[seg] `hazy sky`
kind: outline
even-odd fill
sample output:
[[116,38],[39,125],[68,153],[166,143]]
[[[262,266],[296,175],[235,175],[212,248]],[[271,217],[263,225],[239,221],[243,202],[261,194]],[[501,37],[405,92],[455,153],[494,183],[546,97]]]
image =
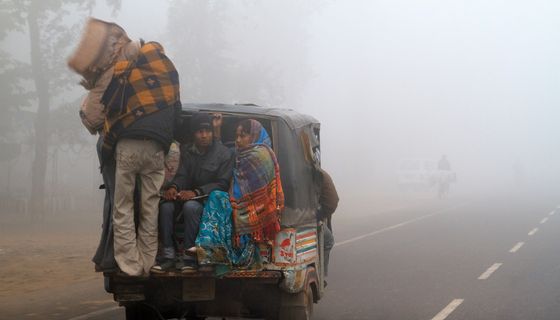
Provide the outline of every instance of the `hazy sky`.
[[[390,0],[385,1],[330,0],[310,16],[306,31],[309,35],[306,55],[299,57],[311,66],[313,75],[303,90],[303,96],[285,106],[312,114],[322,122],[323,162],[341,184],[365,186],[375,184],[378,189],[393,188],[397,163],[405,158],[427,158],[436,160],[443,154],[447,154],[462,183],[474,188],[495,183],[504,184],[510,183],[513,163],[518,160],[535,179],[559,181],[560,172],[559,123],[560,81],[560,1],[452,1],[436,0],[420,1]],[[180,32],[169,32],[167,24],[168,2],[124,0],[120,12],[115,16],[102,4],[92,13],[95,17],[116,22],[125,28],[131,37],[149,40],[170,41],[181,36]],[[254,55],[257,62],[267,58],[262,52],[243,50],[246,46],[252,48],[278,39],[278,33],[263,41],[263,34],[236,34],[232,54]],[[280,31],[299,32],[290,26],[290,10],[285,11],[268,20],[261,20],[255,27]],[[299,58],[288,55],[289,48],[268,56],[269,62]],[[265,12],[250,12],[260,6],[246,9],[248,20]],[[277,8],[275,0],[260,2],[261,7]],[[181,98],[185,102],[192,102],[187,93]],[[247,6],[249,1],[229,2]],[[293,10],[299,10],[295,0]]]
[[153,1],[122,0],[122,6],[115,16],[110,9],[109,11],[103,0],[99,4],[93,12],[93,16],[99,19],[116,22],[124,28],[132,39],[142,38],[146,40],[151,40],[158,39],[164,32],[167,26],[166,24],[169,5],[169,1],[165,0]]
[[[444,152],[467,179],[475,171],[498,174],[503,178],[510,174],[513,162],[518,159],[530,170],[557,176],[559,155],[557,137],[560,130],[556,123],[560,116],[557,106],[559,99],[560,46],[558,40],[560,4],[553,1],[522,2],[518,1],[337,1],[315,19],[313,27],[315,37],[312,54],[317,76],[308,94],[310,108],[338,130],[325,130],[331,139],[351,150],[360,144],[371,151],[358,157],[365,161],[382,161],[385,168],[400,157],[426,157],[437,158]],[[336,158],[336,164],[344,164],[348,159]]]

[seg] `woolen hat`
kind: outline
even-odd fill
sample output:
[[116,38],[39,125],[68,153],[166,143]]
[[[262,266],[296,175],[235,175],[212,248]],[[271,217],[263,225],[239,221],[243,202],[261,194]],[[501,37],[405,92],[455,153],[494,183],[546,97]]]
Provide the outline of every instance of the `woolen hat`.
[[212,119],[210,115],[206,113],[198,113],[194,115],[193,115],[191,119],[190,124],[191,132],[193,133],[199,131],[197,130],[205,129],[212,130]]

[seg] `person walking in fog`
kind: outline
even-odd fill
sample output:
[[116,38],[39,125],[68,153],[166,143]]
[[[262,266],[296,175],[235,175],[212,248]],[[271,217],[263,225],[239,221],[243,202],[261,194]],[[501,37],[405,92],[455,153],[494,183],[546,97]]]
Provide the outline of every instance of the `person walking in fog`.
[[446,156],[447,155],[442,155],[438,163],[438,170],[445,171],[451,171],[451,166]]
[[451,166],[446,156],[447,155],[442,155],[438,163],[438,196],[441,200],[449,191],[450,184],[454,177],[453,173],[451,171]]

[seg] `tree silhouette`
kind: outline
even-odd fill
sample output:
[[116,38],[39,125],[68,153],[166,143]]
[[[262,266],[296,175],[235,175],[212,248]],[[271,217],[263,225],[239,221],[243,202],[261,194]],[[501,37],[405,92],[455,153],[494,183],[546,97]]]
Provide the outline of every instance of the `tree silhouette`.
[[[37,109],[33,127],[33,134],[34,154],[31,171],[32,175],[30,199],[32,217],[38,218],[42,216],[44,202],[48,144],[50,112],[53,98],[65,92],[73,84],[70,73],[67,69],[65,60],[70,46],[75,43],[80,24],[84,19],[86,15],[91,13],[96,1],[92,0],[5,0],[0,3],[0,39],[4,39],[10,32],[20,32],[29,37],[30,52],[29,63],[12,63],[12,72],[19,68],[30,72],[14,73],[1,80],[15,83],[10,87],[3,87],[7,95],[12,97],[10,101],[11,107],[17,108],[27,104],[36,103]],[[27,75],[31,81],[34,88],[23,92],[17,86]],[[120,9],[120,0],[106,2],[116,10]],[[7,53],[3,52],[0,56],[2,62],[11,60]]]
[[0,158],[0,162],[8,161],[16,158],[19,154],[21,150],[20,145],[22,141],[17,119],[21,112],[20,107],[30,106],[31,93],[25,87],[23,82],[29,79],[30,75],[29,68],[23,63],[11,58],[4,52],[0,52],[0,97],[2,97],[3,107],[3,115],[0,119],[0,148],[2,151]]

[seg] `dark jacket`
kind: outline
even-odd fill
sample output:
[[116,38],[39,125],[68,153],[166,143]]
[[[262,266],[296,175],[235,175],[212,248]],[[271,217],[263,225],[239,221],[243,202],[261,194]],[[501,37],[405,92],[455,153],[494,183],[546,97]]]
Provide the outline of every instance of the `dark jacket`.
[[338,194],[335,187],[333,180],[327,172],[321,168],[318,168],[317,173],[319,173],[319,208],[317,216],[320,219],[327,219],[327,224],[328,228],[332,231],[332,221],[331,217],[337,208],[339,200]]
[[321,217],[327,218],[331,216],[335,211],[338,205],[339,199],[334,183],[332,179],[328,173],[322,169],[319,169],[321,178],[320,192],[319,201],[320,206],[319,213]]
[[118,139],[126,138],[135,139],[151,139],[158,142],[162,147],[166,154],[173,140],[174,125],[178,111],[176,107],[168,107],[138,119],[128,127],[123,130]]
[[175,176],[170,185],[176,187],[178,191],[183,190],[191,190],[203,194],[208,194],[213,190],[228,191],[232,177],[234,162],[234,155],[232,151],[226,147],[219,141],[215,140],[209,150],[204,154],[199,154],[195,147],[192,145],[185,146],[181,148],[181,159],[178,171]]

